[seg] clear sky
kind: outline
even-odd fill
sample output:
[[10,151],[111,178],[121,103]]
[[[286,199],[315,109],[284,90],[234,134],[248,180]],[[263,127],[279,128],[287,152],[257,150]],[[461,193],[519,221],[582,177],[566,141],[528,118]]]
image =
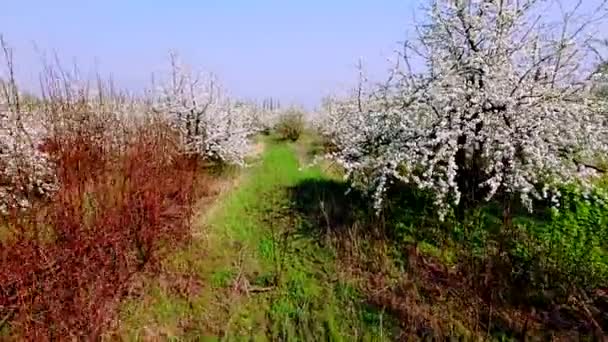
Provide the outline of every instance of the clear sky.
[[414,10],[418,7],[417,0],[249,0],[198,0],[100,0],[96,1],[78,0],[6,0],[0,8],[0,31],[15,49],[19,76],[25,83],[36,86],[41,54],[33,46],[48,53],[56,51],[64,63],[76,61],[82,70],[91,70],[95,64],[102,74],[111,74],[118,85],[133,90],[147,86],[152,72],[164,69],[169,49],[176,49],[185,61],[195,67],[216,72],[230,91],[236,96],[250,98],[273,96],[284,102],[299,103],[313,107],[323,95],[352,85],[357,75],[355,66],[359,57],[363,59],[371,75],[382,75],[388,66],[386,60],[397,46],[396,42],[404,39]]

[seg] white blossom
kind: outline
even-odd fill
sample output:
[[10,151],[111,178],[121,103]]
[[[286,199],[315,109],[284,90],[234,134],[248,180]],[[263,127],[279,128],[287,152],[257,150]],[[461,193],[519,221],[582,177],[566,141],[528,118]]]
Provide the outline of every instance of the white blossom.
[[[387,83],[367,89],[362,81],[354,95],[347,99],[327,101],[324,133],[338,148],[331,156],[343,166],[353,183],[372,189],[376,208],[380,209],[389,178],[413,184],[421,189],[430,190],[443,214],[450,205],[457,205],[463,201],[489,200],[498,195],[517,194],[525,206],[532,207],[532,199],[547,196],[560,196],[556,189],[559,184],[575,182],[588,186],[592,167],[588,162],[608,149],[606,129],[605,103],[590,94],[591,71],[584,71],[588,58],[588,41],[583,39],[585,25],[567,26],[572,21],[567,21],[558,29],[532,21],[536,1],[463,0],[459,1],[434,0],[429,7],[427,21],[418,26],[419,38],[417,43],[408,43],[402,56],[405,66],[394,69]],[[425,66],[420,72],[411,67],[414,54],[419,62]]]
[[167,117],[180,134],[187,153],[195,154],[207,159],[217,160],[228,163],[242,164],[244,158],[250,150],[250,137],[255,131],[252,121],[252,108],[246,105],[232,101],[226,94],[216,77],[210,74],[192,72],[189,68],[182,64],[173,55],[171,75],[168,80],[164,81],[156,100],[155,109]]
[[24,209],[30,207],[32,198],[46,198],[56,190],[57,186],[52,165],[46,154],[39,149],[46,133],[39,120],[34,113],[18,113],[4,100],[0,100],[0,214],[4,215],[13,209]]

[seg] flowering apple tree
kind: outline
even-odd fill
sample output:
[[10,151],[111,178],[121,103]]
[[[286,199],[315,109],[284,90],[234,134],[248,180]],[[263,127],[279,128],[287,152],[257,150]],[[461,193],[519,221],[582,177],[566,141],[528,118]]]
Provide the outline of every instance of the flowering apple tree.
[[187,153],[198,155],[206,159],[215,160],[227,163],[241,164],[245,155],[250,151],[250,136],[255,130],[251,122],[250,107],[234,102],[228,98],[216,77],[211,74],[194,73],[186,66],[180,63],[175,55],[171,57],[171,71],[169,79],[164,82],[158,94],[155,109],[167,117],[180,134],[184,146]]
[[534,199],[557,198],[559,184],[576,182],[589,186],[589,175],[604,171],[593,165],[593,157],[608,150],[605,104],[589,92],[593,72],[588,34],[597,18],[575,16],[575,10],[564,12],[560,26],[539,21],[540,0],[432,0],[428,8],[426,20],[417,25],[418,39],[414,42],[406,42],[398,64],[387,82],[366,95],[359,91],[349,99],[332,102],[330,135],[339,150],[331,156],[343,166],[352,180],[373,190],[376,207],[380,208],[387,184],[394,181],[406,182],[432,192],[443,214],[450,205],[465,207],[499,196],[509,200],[516,195],[530,210]]

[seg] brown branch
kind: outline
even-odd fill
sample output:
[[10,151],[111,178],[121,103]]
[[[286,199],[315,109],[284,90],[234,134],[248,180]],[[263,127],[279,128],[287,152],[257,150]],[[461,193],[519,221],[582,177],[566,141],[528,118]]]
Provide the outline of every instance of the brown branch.
[[578,166],[582,166],[587,168],[592,169],[600,173],[607,173],[608,171],[608,170],[595,165],[589,164],[576,159],[577,158],[572,158],[572,161]]

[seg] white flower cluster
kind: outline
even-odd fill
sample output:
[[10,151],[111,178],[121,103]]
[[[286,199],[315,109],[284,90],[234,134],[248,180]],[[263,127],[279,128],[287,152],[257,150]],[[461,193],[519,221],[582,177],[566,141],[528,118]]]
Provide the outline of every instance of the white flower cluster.
[[249,151],[251,135],[269,125],[272,116],[253,104],[234,101],[227,97],[214,75],[195,74],[172,57],[172,71],[158,93],[147,93],[142,97],[116,91],[111,81],[106,83],[99,76],[96,83],[81,78],[77,70],[69,72],[60,67],[48,66],[41,78],[42,86],[42,98],[27,98],[18,92],[17,85],[12,75],[12,55],[6,54],[8,70],[6,83],[0,77],[0,214],[5,214],[14,208],[26,208],[31,206],[33,199],[46,197],[59,187],[52,160],[42,146],[69,145],[81,138],[90,139],[97,147],[105,149],[109,157],[119,153],[138,137],[137,129],[150,129],[149,123],[172,124],[179,134],[180,141],[177,147],[185,152],[199,155],[207,159],[217,160],[227,163],[241,164]]
[[40,124],[40,120],[36,120],[33,114],[27,113],[18,114],[5,102],[0,101],[0,215],[4,215],[14,209],[24,209],[30,207],[32,198],[45,198],[55,191],[57,186],[52,164],[44,153],[39,148],[43,138],[46,134],[44,129]]
[[252,120],[254,108],[242,103],[237,103],[228,98],[216,78],[212,74],[195,73],[179,62],[173,56],[171,75],[163,84],[156,99],[155,110],[166,116],[179,132],[187,153],[197,154],[206,159],[218,160],[227,163],[242,164],[244,158],[250,150],[250,136],[256,131]]
[[[402,59],[405,65],[395,69],[387,83],[367,93],[358,89],[356,96],[340,101],[332,100],[325,104],[327,113],[325,133],[338,149],[331,157],[343,166],[352,180],[373,190],[377,209],[381,206],[387,183],[396,180],[410,183],[432,192],[443,215],[449,206],[491,199],[497,195],[518,195],[524,204],[531,208],[533,198],[553,197],[559,194],[554,186],[571,182],[587,183],[588,178],[580,175],[595,170],[588,162],[599,153],[608,151],[605,105],[589,93],[590,73],[582,70],[587,59],[587,41],[580,40],[585,24],[570,28],[568,19],[558,31],[531,19],[536,1],[463,0],[457,1],[433,0],[429,9],[428,21],[417,28],[420,35],[417,43],[407,43]],[[426,68],[416,72],[412,68],[414,58]]]

